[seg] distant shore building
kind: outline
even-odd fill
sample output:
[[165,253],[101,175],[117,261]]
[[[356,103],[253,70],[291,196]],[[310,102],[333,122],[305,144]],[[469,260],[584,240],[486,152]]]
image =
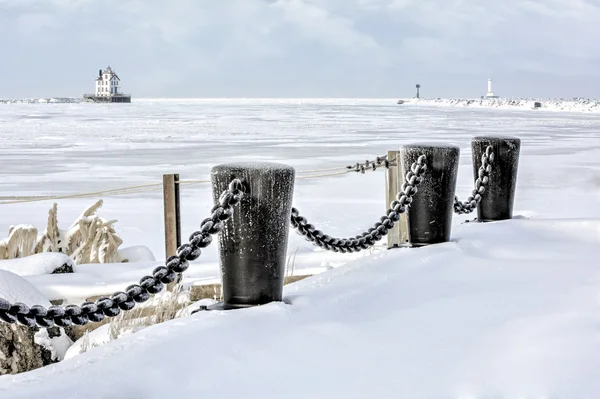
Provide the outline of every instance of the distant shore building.
[[497,98],[499,97],[495,95],[492,90],[492,82],[491,78],[489,79],[488,80],[488,88],[487,93],[485,96],[485,98]]
[[121,81],[118,75],[114,72],[109,65],[103,72],[100,68],[98,75],[95,80],[95,94],[84,94],[84,99],[96,102],[131,103],[131,94],[124,94],[120,92],[120,83]]

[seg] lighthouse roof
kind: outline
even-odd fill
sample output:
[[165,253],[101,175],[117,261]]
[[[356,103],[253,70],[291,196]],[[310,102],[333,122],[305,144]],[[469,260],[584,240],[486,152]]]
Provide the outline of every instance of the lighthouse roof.
[[103,76],[107,74],[110,75],[109,80],[116,80],[120,81],[120,80],[119,76],[115,73],[109,65],[104,71],[101,71],[101,76],[97,76],[95,80],[98,81],[99,81],[103,80]]

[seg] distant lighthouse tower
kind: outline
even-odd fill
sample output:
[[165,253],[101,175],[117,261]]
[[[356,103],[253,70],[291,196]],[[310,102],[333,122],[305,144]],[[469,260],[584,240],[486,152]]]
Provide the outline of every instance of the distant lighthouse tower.
[[493,91],[492,90],[492,82],[491,78],[489,79],[488,80],[488,86],[487,93],[485,97],[486,98],[498,98],[498,96],[494,95]]

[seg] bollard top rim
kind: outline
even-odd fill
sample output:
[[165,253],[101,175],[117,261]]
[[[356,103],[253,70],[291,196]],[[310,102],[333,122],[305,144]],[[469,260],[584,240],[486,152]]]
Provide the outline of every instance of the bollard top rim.
[[472,137],[472,141],[481,141],[498,140],[502,140],[515,141],[520,142],[521,140],[519,137],[507,135],[480,135]]
[[416,142],[408,144],[401,146],[401,149],[422,149],[426,148],[441,149],[445,149],[460,150],[460,147],[457,145],[445,143],[437,142],[430,142],[424,141],[422,142]]
[[211,170],[212,173],[217,173],[221,171],[245,170],[254,171],[286,171],[294,173],[295,172],[295,168],[289,165],[281,163],[274,162],[258,161],[242,161],[238,162],[235,162],[220,164],[213,166]]

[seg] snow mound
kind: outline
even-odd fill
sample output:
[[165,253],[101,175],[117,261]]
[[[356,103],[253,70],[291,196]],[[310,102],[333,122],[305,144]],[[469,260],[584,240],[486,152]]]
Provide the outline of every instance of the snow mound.
[[0,260],[0,270],[10,271],[20,276],[29,276],[47,274],[51,274],[56,270],[66,265],[73,269],[75,265],[74,261],[68,256],[61,253],[48,252],[46,253],[35,254],[23,258],[19,258],[4,260]]
[[153,254],[150,249],[146,246],[140,245],[132,246],[119,249],[118,252],[119,257],[125,262],[155,262],[156,260]]
[[[241,310],[204,312],[152,326],[47,368],[0,380],[0,391],[10,392],[10,398],[71,397],[74,392],[85,392],[86,398],[127,397],[159,398],[215,396],[226,398],[300,397],[455,398],[573,398],[596,397],[600,389],[600,343],[598,336],[600,321],[600,247],[595,240],[580,240],[579,235],[566,235],[563,230],[565,221],[524,219],[492,223],[469,223],[455,225],[452,242],[415,249],[390,250],[361,259],[285,287],[284,296],[290,304],[276,303]],[[600,220],[587,221],[592,232],[600,228]]]
[[[575,112],[589,112],[593,113],[600,112],[600,101],[587,99],[573,99],[569,100],[557,99],[514,99],[506,98],[484,99],[446,99],[439,98],[435,99],[417,99],[403,100],[405,104],[456,107],[489,108],[508,109],[521,109],[525,110],[538,109],[552,111]],[[539,107],[536,107],[536,103],[539,103]]]
[[12,272],[4,270],[0,270],[0,297],[5,299],[12,303],[19,302],[23,303],[29,306],[36,305],[41,305],[46,307],[51,305],[48,299],[41,294],[34,286],[16,274]]
[[73,273],[27,276],[26,279],[48,298],[52,300],[63,300],[69,303],[80,303],[88,298],[103,295],[110,295],[115,292],[121,291],[129,285],[137,283],[141,277],[150,274],[156,267],[164,264],[164,262],[131,262],[131,263],[99,264],[101,263],[76,265]]

